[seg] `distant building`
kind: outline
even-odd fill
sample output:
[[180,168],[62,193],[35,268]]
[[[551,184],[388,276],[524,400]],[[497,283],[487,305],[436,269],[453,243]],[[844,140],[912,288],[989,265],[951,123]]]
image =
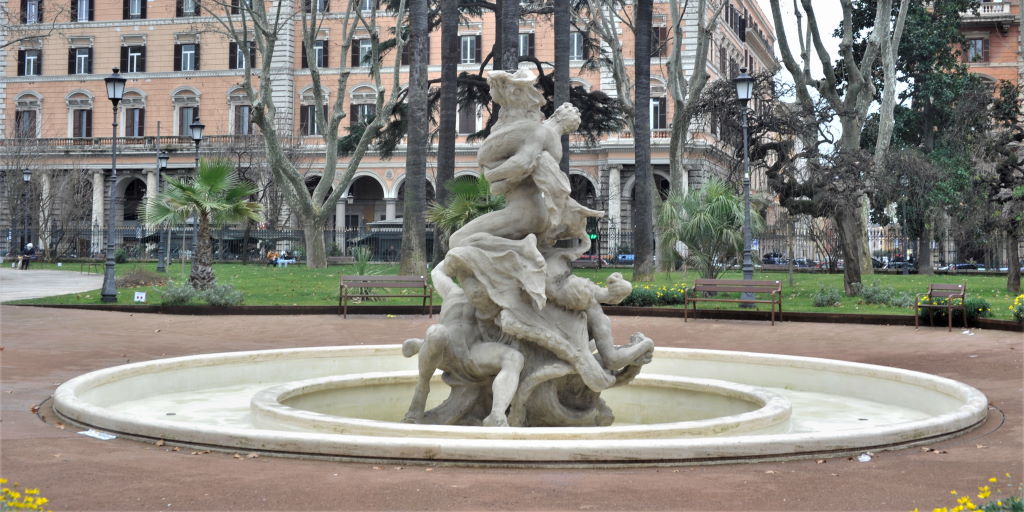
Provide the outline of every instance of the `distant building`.
[[[217,31],[203,30],[213,21],[199,9],[199,0],[62,0],[10,0],[8,9],[15,18],[5,34],[14,43],[0,50],[0,135],[0,164],[5,180],[21,180],[23,168],[30,168],[38,192],[31,198],[19,198],[15,192],[0,199],[6,207],[0,210],[1,250],[5,252],[22,244],[20,230],[28,224],[29,237],[48,249],[55,229],[50,223],[55,172],[86,174],[83,193],[90,205],[72,217],[94,234],[73,244],[78,255],[100,252],[107,205],[104,176],[110,168],[112,110],[105,93],[103,78],[116,66],[129,80],[118,116],[117,226],[130,232],[139,224],[136,208],[157,189],[156,154],[163,148],[171,153],[168,175],[181,176],[193,173],[193,145],[187,127],[197,116],[206,125],[201,154],[245,155],[258,161],[261,141],[249,119],[249,104],[239,88],[243,60],[252,56]],[[329,11],[346,3],[316,0],[326,19],[315,55],[305,55],[301,42],[301,21],[283,33],[274,61],[283,71],[274,78],[279,120],[283,120],[291,147],[307,159],[306,181],[312,186],[320,179],[320,141],[308,116],[312,107],[308,60],[315,58],[329,77],[345,67],[352,70],[348,91],[328,91],[343,95],[349,117],[345,124],[373,113],[373,93],[358,62],[365,45],[358,39],[350,55],[339,55],[341,25],[348,13]],[[608,136],[595,146],[573,149],[571,179],[575,197],[585,203],[609,210],[609,231],[629,230],[633,182],[633,139],[628,132]],[[735,75],[742,66],[757,71],[775,68],[773,25],[754,0],[730,0],[715,31],[706,71],[712,79]],[[401,150],[389,161],[369,153],[337,207],[329,227],[338,231],[364,228],[368,222],[397,219],[402,209],[405,154]],[[671,102],[667,97],[667,51],[660,45],[652,57],[652,160],[657,187],[667,189]],[[689,186],[697,186],[707,174],[720,171],[730,160],[712,124],[694,121],[687,160]],[[493,15],[468,20],[460,26],[460,71],[476,71],[495,39]],[[551,19],[531,17],[520,21],[520,51],[548,63],[554,60]],[[583,35],[572,36],[572,84],[616,94],[608,72],[583,70]],[[476,145],[458,138],[456,176],[477,175]],[[684,66],[692,66],[696,41],[695,12],[684,16]],[[655,3],[655,42],[667,40],[670,24],[667,3]],[[467,109],[457,117],[460,135],[475,132],[484,122],[477,109]],[[430,34],[429,74],[434,79],[440,74],[440,33]],[[627,54],[634,45],[629,30],[619,27]],[[428,158],[428,197],[433,197],[433,157]],[[29,220],[22,220],[19,204],[30,202]],[[303,3],[280,0],[286,13]],[[359,4],[368,11],[377,7],[372,0]],[[382,11],[377,13],[385,24],[394,20]]]

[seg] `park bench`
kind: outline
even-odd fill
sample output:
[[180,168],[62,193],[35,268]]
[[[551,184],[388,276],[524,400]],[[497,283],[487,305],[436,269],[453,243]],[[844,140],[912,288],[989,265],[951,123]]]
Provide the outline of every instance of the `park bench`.
[[341,265],[354,263],[355,259],[353,256],[327,256],[326,260],[328,265]]
[[[686,291],[684,306],[684,322],[688,320],[688,306],[691,302],[695,311],[697,302],[701,301],[716,302],[753,303],[762,303],[771,304],[771,325],[774,325],[775,317],[775,306],[778,305],[779,320],[782,321],[782,290],[780,281],[750,280],[700,279],[696,279],[694,286]],[[735,292],[755,294],[770,294],[768,299],[744,298],[726,298],[706,295],[706,294]]]
[[[966,295],[966,286],[962,284],[951,284],[931,283],[926,293],[917,295],[915,301],[915,329],[919,328],[920,314],[920,309],[925,308],[929,313],[930,324],[934,326],[933,310],[946,309],[948,331],[951,331],[952,323],[952,312],[959,309],[962,313],[964,322],[964,328],[967,328]],[[937,304],[921,303],[924,298],[931,299],[944,299],[941,303]]]
[[[339,302],[339,313],[346,319],[349,300],[358,297],[364,299],[372,297],[377,298],[422,298],[424,308],[428,311],[428,316],[432,317],[432,288],[425,276],[365,275],[342,275],[340,279]],[[371,293],[371,290],[385,290],[385,293]]]

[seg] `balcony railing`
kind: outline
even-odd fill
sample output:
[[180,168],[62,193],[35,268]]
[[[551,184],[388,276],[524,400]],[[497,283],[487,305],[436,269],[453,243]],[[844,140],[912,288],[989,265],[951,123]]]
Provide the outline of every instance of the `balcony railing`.
[[979,14],[982,16],[988,16],[1010,14],[1010,4],[1006,3],[982,2],[979,9]]

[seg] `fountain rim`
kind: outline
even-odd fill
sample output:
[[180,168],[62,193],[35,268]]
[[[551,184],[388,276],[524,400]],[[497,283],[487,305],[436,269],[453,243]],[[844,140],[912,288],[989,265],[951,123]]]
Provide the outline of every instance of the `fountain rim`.
[[830,432],[769,434],[718,438],[586,439],[524,440],[394,437],[278,431],[211,425],[196,433],[193,425],[163,420],[144,421],[82,400],[78,396],[93,388],[119,380],[189,363],[201,367],[232,363],[268,361],[276,358],[335,357],[341,354],[388,355],[400,357],[400,345],[360,345],[354,346],[312,347],[191,355],[122,365],[87,373],[65,382],[54,392],[54,411],[67,421],[131,436],[234,451],[245,450],[281,455],[338,458],[346,460],[394,460],[461,464],[532,465],[656,465],[800,458],[900,448],[959,435],[980,425],[987,416],[987,398],[979,390],[958,381],[921,372],[869,364],[809,357],[702,349],[656,348],[655,357],[684,357],[710,360],[727,358],[740,362],[755,362],[852,373],[863,373],[936,390],[956,398],[960,404],[956,409],[921,420],[876,428],[869,433]]

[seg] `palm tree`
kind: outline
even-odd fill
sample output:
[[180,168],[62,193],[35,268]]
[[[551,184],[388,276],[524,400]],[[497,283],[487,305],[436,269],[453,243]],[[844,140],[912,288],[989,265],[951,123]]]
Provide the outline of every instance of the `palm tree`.
[[654,278],[653,243],[654,235],[650,221],[653,213],[653,178],[650,161],[650,68],[652,17],[653,0],[638,0],[635,4],[635,91],[633,132],[635,159],[635,180],[632,210],[633,246],[635,255],[632,280],[639,282],[648,282]]
[[453,233],[472,220],[488,212],[499,210],[505,207],[505,201],[503,196],[491,195],[488,182],[485,177],[481,176],[474,179],[455,179],[448,182],[444,185],[448,189],[449,199],[448,204],[433,202],[427,210],[426,218],[447,236]]
[[197,246],[189,277],[190,286],[198,290],[207,289],[215,280],[212,265],[212,247],[210,241],[211,226],[248,220],[261,221],[261,204],[249,200],[257,191],[255,185],[248,182],[239,182],[231,162],[226,160],[203,160],[195,177],[183,180],[169,178],[165,192],[147,201],[144,216],[147,227],[161,226],[185,222],[190,217],[194,217],[198,223]]
[[[674,259],[673,252],[677,241],[686,245],[687,251],[686,259],[697,267],[702,278],[717,278],[729,260],[737,257],[742,253],[744,205],[742,200],[728,184],[716,179],[710,179],[700,189],[687,192],[672,190],[658,208],[656,223],[659,234],[659,251],[662,258]],[[751,211],[752,231],[756,233],[763,228],[763,220],[756,211]]]
[[411,57],[408,91],[408,120],[406,162],[406,171],[403,226],[400,260],[400,273],[417,275],[425,273],[426,269],[424,209],[425,205],[426,160],[429,147],[428,132],[431,118],[427,100],[428,78],[427,74],[428,24],[429,9],[428,0],[412,0],[409,4],[410,25],[409,38]]

